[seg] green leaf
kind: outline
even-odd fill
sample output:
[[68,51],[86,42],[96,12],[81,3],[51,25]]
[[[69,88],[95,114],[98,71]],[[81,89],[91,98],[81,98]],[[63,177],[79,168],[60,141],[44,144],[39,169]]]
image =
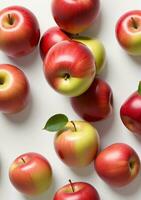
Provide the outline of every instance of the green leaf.
[[66,115],[62,114],[57,114],[55,115],[50,118],[49,119],[46,124],[44,128],[43,129],[48,131],[55,132],[63,129],[67,123],[68,121],[68,117]]

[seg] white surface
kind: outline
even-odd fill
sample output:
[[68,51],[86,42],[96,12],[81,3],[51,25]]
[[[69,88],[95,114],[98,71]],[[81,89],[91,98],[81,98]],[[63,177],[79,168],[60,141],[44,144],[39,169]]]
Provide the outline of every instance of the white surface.
[[[117,189],[111,188],[102,181],[96,174],[93,168],[93,164],[87,168],[76,170],[72,170],[63,164],[58,158],[55,153],[53,145],[53,140],[54,134],[52,134],[42,131],[42,129],[47,119],[52,115],[56,113],[66,113],[70,119],[79,119],[79,118],[72,109],[68,98],[60,95],[53,91],[46,82],[43,73],[41,60],[37,49],[33,54],[23,59],[10,59],[0,52],[0,63],[10,63],[21,67],[28,77],[31,86],[32,100],[29,106],[21,113],[11,116],[0,115],[0,163],[1,167],[0,186],[0,199],[3,200],[52,200],[56,189],[67,183],[68,179],[72,178],[72,181],[85,181],[94,185],[97,189],[101,197],[101,200],[126,200],[139,200],[141,197],[141,191],[140,187],[141,179],[140,174],[137,179],[128,186],[121,189]],[[101,148],[102,148],[115,142],[125,142],[129,144],[141,155],[141,140],[130,134],[120,121],[119,112],[120,106],[125,99],[137,88],[138,82],[141,78],[141,58],[133,58],[129,56],[119,47],[114,34],[115,24],[120,15],[121,15],[126,11],[133,9],[139,9],[141,6],[140,0],[133,1],[129,0],[120,0],[116,1],[110,0],[101,0],[101,15],[97,20],[96,24],[87,31],[86,35],[100,38],[105,46],[107,54],[107,64],[105,69],[101,76],[102,77],[109,82],[113,90],[114,96],[114,115],[110,119],[96,124],[101,137]],[[10,183],[8,177],[8,170],[11,163],[16,157],[23,153],[30,152],[39,152],[40,153],[48,158],[53,168],[54,176],[54,180],[52,186],[47,193],[37,198],[27,198],[18,193]],[[51,0],[26,0],[22,1],[16,0],[0,0],[0,8],[12,5],[21,5],[30,9],[34,12],[38,19],[40,24],[42,34],[51,26],[56,25],[51,14],[50,4]]]

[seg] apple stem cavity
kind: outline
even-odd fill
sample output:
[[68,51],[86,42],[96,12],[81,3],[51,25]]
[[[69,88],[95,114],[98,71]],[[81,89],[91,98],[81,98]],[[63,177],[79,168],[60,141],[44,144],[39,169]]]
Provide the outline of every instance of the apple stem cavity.
[[70,121],[73,125],[76,132],[77,130],[75,123],[73,121]]
[[134,168],[135,161],[130,161],[129,166],[131,170]]
[[138,87],[138,92],[140,96],[141,94],[141,82],[140,80]]
[[14,21],[11,15],[9,14],[8,13],[8,18],[10,26],[11,25],[13,25]]
[[72,192],[75,192],[72,181],[69,179],[70,187],[71,185]]
[[138,25],[134,18],[132,16],[131,18],[133,25],[133,27],[136,29],[138,29]]

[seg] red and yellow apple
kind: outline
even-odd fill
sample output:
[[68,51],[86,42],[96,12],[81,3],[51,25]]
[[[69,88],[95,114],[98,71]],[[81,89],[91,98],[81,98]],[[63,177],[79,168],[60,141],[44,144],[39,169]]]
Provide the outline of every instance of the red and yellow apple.
[[106,55],[105,49],[103,45],[99,39],[94,39],[89,37],[83,36],[72,36],[72,38],[76,41],[80,42],[87,46],[91,51],[94,57],[96,64],[96,74],[100,74],[103,69],[105,65]]
[[84,182],[78,182],[72,183],[71,181],[71,183],[64,186],[57,191],[55,195],[53,200],[100,200],[100,199],[99,195],[97,191],[93,186],[88,183]]
[[95,167],[97,172],[102,179],[107,183],[113,186],[117,187],[121,187],[126,185],[133,181],[138,174],[140,169],[140,160],[137,154],[133,148],[126,144],[122,143],[116,143],[109,146],[102,151],[100,153],[97,157],[95,163]]
[[93,82],[86,92],[79,96],[71,98],[71,103],[73,108],[79,116],[83,118],[85,120],[91,122],[93,122],[105,119],[106,118],[110,115],[111,115],[113,108],[113,96],[112,91],[109,85],[103,80],[99,78],[95,78]]
[[56,26],[56,27],[49,28],[43,35],[40,42],[40,54],[43,61],[45,57],[51,47],[57,43],[62,41],[65,40],[69,40],[69,38],[66,33],[63,32],[60,28]]
[[12,65],[6,64],[0,64],[0,111],[4,113],[15,113],[20,111],[23,109],[24,109],[28,102],[29,92],[29,84],[27,79],[25,75],[21,70],[16,67]]
[[28,153],[21,155],[17,158],[14,161],[10,167],[9,172],[9,177],[11,182],[16,189],[22,193],[32,196],[38,195],[46,191],[49,187],[51,183],[52,179],[52,170],[48,160],[41,155],[36,153]]
[[20,6],[11,6],[0,10],[0,50],[1,50],[11,57],[19,57],[24,56],[30,53],[34,50],[38,43],[40,36],[40,31],[38,22],[35,16],[32,12],[25,8]]
[[63,41],[54,45],[49,51],[44,60],[44,70],[45,76],[49,84],[58,92],[65,95],[70,96],[77,96],[85,92],[89,87],[94,79],[96,71],[95,61],[91,52],[86,46],[81,43],[74,41]]
[[129,54],[134,55],[141,55],[141,10],[132,10],[127,12],[120,17],[116,25],[116,36],[118,41],[122,48],[126,50]]
[[69,121],[64,128],[57,133],[54,142],[55,149],[57,154],[62,161],[66,164],[71,167],[83,167],[89,165],[95,158],[98,151],[99,145],[99,137],[97,131],[90,123],[83,121]]
[[65,31],[74,34],[79,33],[83,31],[91,25],[94,21],[99,12],[100,6],[100,1],[98,0],[72,0],[68,1],[64,0],[53,0],[52,3],[52,13],[55,20],[59,27]]

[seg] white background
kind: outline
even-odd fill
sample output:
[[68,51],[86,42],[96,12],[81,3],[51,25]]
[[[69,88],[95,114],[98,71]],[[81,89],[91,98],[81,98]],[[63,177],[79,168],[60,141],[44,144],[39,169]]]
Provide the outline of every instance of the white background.
[[[52,115],[58,113],[66,113],[71,120],[80,119],[72,109],[68,98],[60,95],[51,89],[45,80],[42,69],[42,63],[37,49],[32,55],[19,59],[10,59],[0,51],[0,63],[10,63],[18,66],[24,71],[28,78],[30,83],[32,98],[27,108],[22,112],[16,115],[8,116],[0,114],[0,197],[1,200],[52,200],[54,194],[57,189],[67,183],[68,179],[72,178],[72,181],[85,181],[94,185],[97,189],[101,197],[101,200],[126,200],[140,200],[141,196],[141,175],[139,175],[133,183],[121,189],[115,189],[105,184],[97,175],[93,167],[93,164],[86,168],[77,170],[78,169],[73,170],[66,166],[59,160],[54,151],[53,142],[54,134],[41,131],[47,119]],[[141,138],[137,138],[126,129],[120,121],[119,112],[120,106],[127,97],[137,88],[138,82],[141,78],[141,58],[135,58],[128,55],[121,49],[116,40],[114,31],[117,19],[125,12],[132,9],[137,9],[141,8],[141,1],[121,0],[116,1],[110,0],[101,0],[101,14],[95,24],[84,34],[101,39],[106,49],[107,55],[107,62],[106,67],[101,76],[109,83],[113,90],[114,96],[114,114],[110,119],[94,124],[98,129],[101,139],[101,149],[115,142],[124,142],[130,144],[141,156]],[[48,192],[40,197],[34,198],[26,197],[17,192],[10,183],[8,176],[8,169],[13,160],[22,153],[31,152],[31,151],[40,153],[46,157],[50,162],[52,166],[54,174],[54,178],[53,183]],[[0,0],[0,9],[12,5],[20,5],[28,8],[35,13],[39,21],[42,35],[49,27],[55,25],[51,12],[50,4],[52,0],[25,0],[21,1],[17,0]]]

